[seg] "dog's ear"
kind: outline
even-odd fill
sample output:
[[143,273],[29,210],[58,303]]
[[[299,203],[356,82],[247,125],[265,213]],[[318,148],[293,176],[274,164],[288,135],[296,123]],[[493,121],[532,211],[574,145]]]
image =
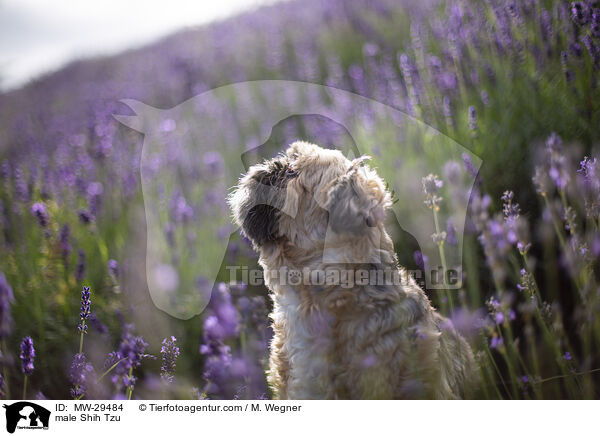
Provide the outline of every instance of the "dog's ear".
[[239,187],[229,199],[234,213],[234,218],[241,227],[243,234],[251,240],[254,246],[258,248],[268,243],[276,241],[279,237],[279,215],[281,211],[287,212],[286,207],[287,192],[286,188],[288,181],[296,176],[295,172],[290,166],[286,158],[278,158],[268,162],[252,167],[240,183]]
[[335,181],[329,191],[326,206],[329,216],[329,227],[338,234],[349,233],[357,235],[367,231],[369,227],[376,227],[385,220],[386,211],[391,205],[391,197],[382,180],[372,170],[358,165],[352,166],[347,173]]

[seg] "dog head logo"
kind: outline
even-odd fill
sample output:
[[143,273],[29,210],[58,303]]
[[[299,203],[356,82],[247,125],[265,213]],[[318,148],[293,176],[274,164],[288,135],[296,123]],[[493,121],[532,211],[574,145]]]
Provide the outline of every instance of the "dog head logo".
[[22,429],[48,429],[50,416],[51,412],[43,407],[31,402],[22,401],[8,405],[4,405],[6,417],[6,428],[9,433],[14,433],[17,428]]
[[[462,146],[423,123],[389,106],[343,90],[307,83],[283,81],[256,81],[232,84],[203,93],[171,109],[158,109],[137,101],[123,100],[133,111],[135,115],[114,115],[120,122],[145,134],[140,167],[147,226],[146,272],[149,290],[156,307],[176,317],[186,320],[202,312],[206,306],[227,250],[230,236],[241,226],[244,234],[257,246],[276,236],[285,220],[273,219],[278,216],[296,217],[300,190],[298,164],[304,161],[301,179],[309,182],[308,148],[296,146],[296,152],[282,153],[295,141],[309,141],[329,148],[317,164],[323,169],[332,163],[331,176],[337,161],[341,165],[335,190],[322,190],[314,199],[316,205],[327,212],[329,220],[324,242],[323,261],[334,263],[379,262],[383,259],[362,259],[360,250],[341,259],[335,247],[343,236],[380,223],[389,208],[403,229],[416,239],[424,256],[427,288],[459,288],[462,284],[459,276],[454,283],[437,284],[431,279],[443,263],[434,235],[442,233],[439,226],[451,221],[457,244],[446,249],[444,263],[460,272],[463,232],[469,195],[455,195],[449,185],[446,200],[439,205],[435,223],[423,191],[423,179],[432,174],[443,176],[446,167],[468,157],[476,173],[481,161]],[[341,129],[351,141],[335,139],[340,137],[306,123],[280,141],[275,139],[275,127],[284,124],[286,130],[298,117],[322,117]],[[236,192],[238,208],[232,225],[227,198],[243,173],[247,190]],[[462,176],[463,192],[470,192],[476,175],[471,172]],[[394,191],[394,204],[389,194]]]

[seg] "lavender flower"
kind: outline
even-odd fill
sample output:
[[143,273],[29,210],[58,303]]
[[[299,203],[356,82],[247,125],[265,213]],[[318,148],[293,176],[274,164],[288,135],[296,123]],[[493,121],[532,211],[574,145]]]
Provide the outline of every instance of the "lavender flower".
[[65,262],[68,258],[71,252],[72,247],[69,241],[70,237],[70,227],[68,224],[64,224],[59,231],[59,243],[61,256]]
[[424,193],[427,195],[434,195],[439,192],[439,190],[443,187],[443,183],[437,176],[433,174],[429,174],[428,176],[423,178],[422,180]]
[[174,223],[181,223],[186,222],[192,217],[194,212],[192,208],[188,203],[186,199],[183,194],[176,190],[172,196],[169,205],[170,215]]
[[588,9],[586,3],[581,1],[571,2],[571,18],[577,25],[581,26],[585,25],[588,21]]
[[438,175],[430,174],[422,179],[423,190],[426,196],[426,200],[423,202],[431,209],[438,210],[440,204],[442,200],[437,194],[442,187],[443,183],[438,177]]
[[88,328],[85,321],[88,319],[91,312],[90,310],[91,304],[91,296],[90,287],[84,286],[81,295],[80,324],[79,322],[78,329],[80,332],[87,333]]
[[161,378],[169,383],[173,382],[176,363],[178,358],[180,354],[179,348],[176,344],[176,339],[173,335],[169,338],[165,338],[162,342],[161,352],[162,358],[161,374]]
[[11,304],[14,300],[13,290],[7,281],[4,273],[0,272],[0,339],[8,337],[12,331],[13,322],[11,314]]
[[503,345],[503,339],[502,337],[494,336],[491,339],[490,344],[490,348],[494,349],[498,349],[502,347]]
[[438,245],[439,245],[443,244],[446,240],[447,236],[447,233],[444,231],[442,231],[438,233],[433,233],[431,236],[434,243]]
[[23,374],[27,376],[32,374],[34,370],[34,365],[35,351],[33,341],[31,337],[27,335],[22,341],[20,347],[20,353],[19,357],[22,363],[21,367]]
[[[213,296],[210,307],[211,313],[204,321],[203,341],[200,347],[200,353],[205,356],[204,367],[204,377],[207,381],[205,392],[212,397],[231,398],[235,395],[241,385],[248,385],[248,394],[251,398],[251,392],[264,392],[264,378],[260,367],[248,359],[246,355],[240,354],[233,355],[230,347],[224,343],[225,339],[237,336],[240,331],[240,317],[245,329],[245,338],[249,341],[248,332],[256,332],[257,336],[246,346],[246,352],[252,350],[262,353],[266,351],[267,332],[264,328],[264,316],[259,325],[250,327],[256,320],[250,311],[257,311],[261,314],[265,304],[245,296],[239,298],[238,304],[242,313],[242,317],[233,303],[231,293],[227,285],[221,282]],[[236,288],[236,295],[240,295],[242,290]]]
[[17,167],[14,171],[14,181],[15,193],[17,197],[21,202],[25,203],[29,201],[30,197],[30,190],[24,175],[22,169]]
[[119,274],[119,266],[117,261],[111,258],[108,262],[108,268],[109,274],[115,278],[118,278]]
[[545,143],[545,159],[542,165],[536,167],[533,179],[536,189],[542,196],[546,196],[550,191],[552,185],[561,192],[565,189],[570,180],[570,173],[567,167],[567,159],[562,153],[562,140],[554,131],[547,139]]
[[574,74],[572,70],[569,67],[569,63],[568,56],[566,51],[562,51],[561,54],[561,64],[563,72],[565,76],[565,78],[568,83],[572,82],[574,78]]
[[485,106],[489,106],[490,104],[489,94],[488,94],[486,90],[482,90],[480,93],[481,98],[483,103]]
[[92,222],[93,218],[93,216],[87,210],[83,209],[82,209],[78,211],[78,217],[81,223],[86,224],[86,225]]
[[83,353],[77,353],[74,357],[69,374],[69,379],[73,386],[70,390],[72,398],[77,399],[83,397],[86,393],[89,386],[95,379],[95,374],[93,366],[88,361]]
[[85,253],[83,250],[79,250],[78,255],[78,262],[76,266],[75,274],[75,278],[78,282],[82,281],[85,276],[86,266],[86,260]]
[[516,285],[518,290],[522,292],[527,292],[530,297],[533,297],[534,293],[534,287],[533,278],[529,272],[523,268],[520,271],[520,283]]
[[456,227],[455,227],[451,218],[449,218],[446,223],[446,233],[447,235],[446,240],[449,244],[453,245],[457,245],[456,231]]
[[504,314],[501,312],[497,312],[494,317],[496,323],[499,325],[503,324],[505,319]]
[[96,217],[99,213],[102,205],[102,196],[104,189],[102,183],[98,182],[93,182],[88,185],[87,192],[88,198],[89,210],[92,216]]
[[427,262],[427,256],[423,255],[424,254],[420,251],[418,250],[413,253],[413,257],[417,265],[421,270],[425,270],[425,269]]
[[582,195],[584,200],[585,210],[587,218],[594,220],[598,220],[600,216],[600,168],[598,164],[597,158],[593,158],[585,157],[580,163],[580,168],[578,171],[578,180]]
[[590,27],[591,32],[594,37],[598,39],[600,38],[600,9],[596,8],[594,8],[592,13]]
[[127,324],[124,328],[124,332],[121,338],[121,342],[117,351],[110,354],[105,366],[109,367],[118,362],[120,363],[115,367],[113,375],[111,379],[116,388],[126,387],[129,392],[133,391],[135,385],[136,379],[133,375],[133,371],[140,366],[144,358],[148,358],[155,359],[155,357],[144,352],[148,345],[141,336],[133,336],[134,324]]
[[572,42],[569,46],[569,48],[571,52],[575,57],[580,58],[583,54],[583,50],[580,44],[576,42]]
[[597,162],[597,158],[591,158],[586,156],[580,163],[580,169],[577,171],[582,174],[583,174],[586,179],[593,180],[597,174],[598,168]]
[[467,153],[463,153],[462,156],[463,163],[464,167],[468,174],[473,179],[477,177],[478,171],[475,167],[470,157]]
[[520,217],[520,207],[518,203],[514,201],[514,191],[505,191],[501,198],[503,202],[503,212],[506,230],[506,239],[512,244],[516,243],[519,251],[522,255],[526,255],[531,246],[528,226],[526,221]]
[[503,201],[503,212],[505,219],[509,220],[510,219],[514,219],[518,217],[520,213],[520,209],[519,204],[514,202],[514,191],[505,191],[500,199]]
[[546,140],[545,145],[549,152],[554,153],[560,153],[562,150],[562,140],[559,135],[555,132],[552,132],[548,138]]
[[37,219],[39,224],[42,228],[46,228],[49,223],[49,216],[45,206],[42,202],[38,202],[33,204],[31,209],[32,213]]
[[476,109],[474,106],[470,106],[468,112],[468,116],[469,128],[472,132],[473,131],[477,130],[478,126],[477,119],[477,114]]

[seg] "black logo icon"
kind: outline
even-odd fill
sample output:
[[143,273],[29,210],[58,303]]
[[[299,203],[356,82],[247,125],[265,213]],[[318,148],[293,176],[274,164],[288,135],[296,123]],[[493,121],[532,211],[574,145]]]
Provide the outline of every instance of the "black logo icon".
[[6,410],[6,428],[9,433],[14,433],[16,428],[23,429],[48,429],[50,416],[51,412],[43,407],[31,402],[22,401],[7,405],[2,405]]

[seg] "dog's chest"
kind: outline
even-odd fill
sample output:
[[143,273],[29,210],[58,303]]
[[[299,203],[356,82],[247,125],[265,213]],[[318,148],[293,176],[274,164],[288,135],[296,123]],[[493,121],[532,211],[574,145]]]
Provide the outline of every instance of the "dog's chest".
[[287,388],[288,394],[291,398],[323,398],[327,396],[327,389],[330,385],[329,378],[329,367],[331,363],[332,347],[331,317],[327,311],[322,309],[314,309],[308,312],[301,310],[301,299],[293,289],[287,289],[275,298],[274,313],[274,320],[282,321],[284,337],[284,351],[290,364],[290,375]]

